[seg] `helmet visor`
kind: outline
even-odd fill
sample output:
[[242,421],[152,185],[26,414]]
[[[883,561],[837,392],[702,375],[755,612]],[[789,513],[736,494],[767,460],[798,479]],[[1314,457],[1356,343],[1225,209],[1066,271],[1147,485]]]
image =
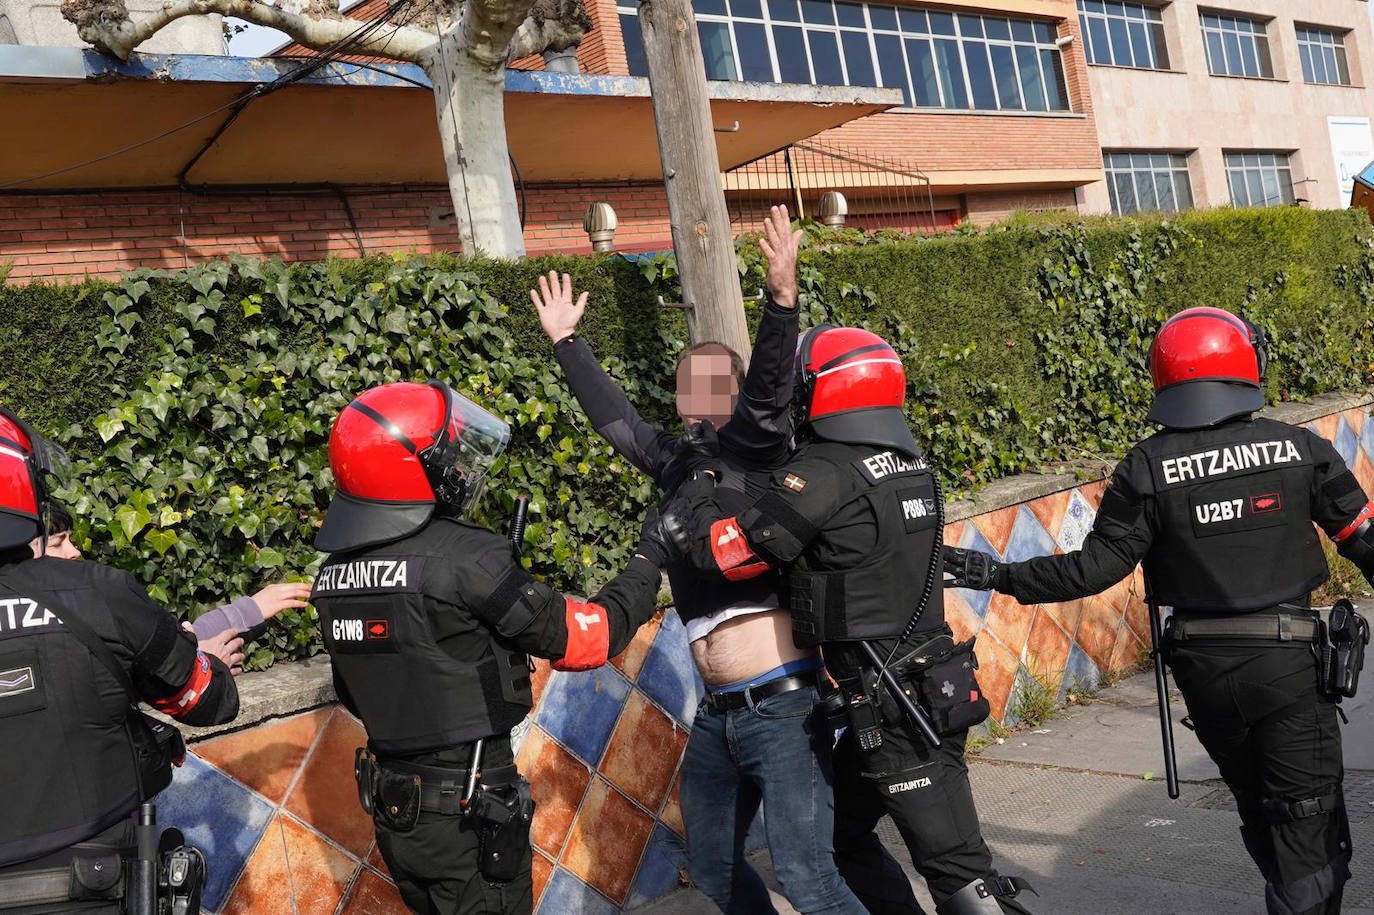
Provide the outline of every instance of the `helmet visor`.
[[509,425],[440,381],[429,381],[444,396],[445,410],[443,423],[436,433],[433,445],[426,449],[422,457],[427,469],[446,476],[451,472],[461,475],[465,483],[461,508],[469,508],[481,492],[482,485],[495,462],[506,449],[510,438]]

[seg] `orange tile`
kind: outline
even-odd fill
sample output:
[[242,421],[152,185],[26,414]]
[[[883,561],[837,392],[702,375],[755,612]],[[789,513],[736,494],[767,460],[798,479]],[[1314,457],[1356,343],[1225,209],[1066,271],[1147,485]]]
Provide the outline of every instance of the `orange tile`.
[[1065,632],[1072,636],[1076,633],[1079,621],[1085,601],[1082,599],[1058,603],[1053,603],[1039,605],[1044,612],[1055,620]]
[[357,862],[291,817],[278,812],[268,825],[222,911],[226,915],[294,915],[327,915],[334,912],[358,867]]
[[353,774],[354,750],[366,742],[365,732],[355,719],[339,710],[328,722],[285,805],[287,809],[358,857],[365,855],[375,836],[373,823],[360,806]]
[[1345,411],[1342,415],[1354,434],[1357,441],[1361,436],[1363,425],[1368,414],[1369,408],[1362,406]]
[[1025,645],[1029,634],[1033,617],[1033,607],[1022,605],[1011,594],[993,593],[984,620],[984,628],[994,633],[1003,644],[1018,656]]
[[999,721],[1003,719],[1012,690],[1018,665],[1018,658],[996,640],[986,634],[977,641],[976,652],[980,663],[976,678],[991,706],[991,716]]
[[534,669],[531,673],[532,709],[537,709],[544,688],[552,672],[551,664],[547,659],[533,658]]
[[531,834],[534,845],[556,857],[561,851],[591,777],[587,767],[559,745],[537,726],[533,725],[521,747],[517,762],[522,775],[529,781],[536,808]]
[[1057,683],[1063,678],[1072,642],[1069,636],[1043,608],[1036,608],[1027,646],[1027,669],[1044,683]]
[[379,848],[375,842],[374,843],[366,858],[366,863],[378,871],[389,879],[391,879],[388,867],[380,852]]
[[1051,538],[1057,540],[1064,514],[1071,496],[1072,490],[1067,490],[1033,500],[1026,504],[1027,509],[1042,523]]
[[602,778],[592,781],[560,862],[574,874],[618,904],[624,903],[653,826],[653,819]]
[[368,869],[363,869],[349,894],[348,900],[343,909],[341,915],[407,915],[410,911],[403,901],[395,886],[390,882]]
[[943,592],[945,619],[953,632],[956,640],[963,641],[980,633],[983,622],[956,591],[951,589]]
[[632,683],[636,680],[661,625],[664,611],[660,610],[652,620],[640,627],[627,647],[622,653],[611,659],[611,663],[624,673]]
[[1357,454],[1354,468],[1352,468],[1356,479],[1367,494],[1374,492],[1374,467],[1361,449]]
[[1142,650],[1148,645],[1148,635],[1141,637],[1136,635],[1131,626],[1123,622],[1119,630],[1114,650],[1107,669],[1109,671],[1120,671],[1134,668],[1140,658]]
[[537,909],[540,899],[555,866],[553,862],[536,849],[532,855],[533,901],[535,909]]
[[1094,663],[1101,669],[1108,669],[1114,649],[1121,617],[1100,595],[1086,600],[1083,613],[1074,639]]
[[965,522],[963,521],[957,521],[946,525],[944,529],[943,543],[949,545],[958,545]]
[[1125,621],[1138,640],[1149,641],[1149,613],[1148,606],[1142,597],[1134,597],[1129,601],[1124,614]]
[[1106,487],[1107,480],[1103,479],[1095,482],[1082,484],[1077,489],[1084,499],[1096,510],[1100,505],[1101,499]]
[[1319,418],[1311,423],[1313,430],[1321,437],[1329,442],[1334,442],[1339,419],[1339,414],[1333,414]]
[[1002,554],[1005,550],[1019,511],[1019,504],[973,517],[971,521],[998,553]]
[[680,773],[673,781],[668,797],[659,816],[660,821],[680,836],[685,837],[685,828],[680,805]]
[[280,804],[297,772],[331,713],[332,708],[323,708],[197,744],[194,749],[198,755],[276,804]]
[[630,695],[599,767],[600,773],[630,797],[650,811],[657,811],[662,804],[682,756],[689,732],[651,704],[636,689]]

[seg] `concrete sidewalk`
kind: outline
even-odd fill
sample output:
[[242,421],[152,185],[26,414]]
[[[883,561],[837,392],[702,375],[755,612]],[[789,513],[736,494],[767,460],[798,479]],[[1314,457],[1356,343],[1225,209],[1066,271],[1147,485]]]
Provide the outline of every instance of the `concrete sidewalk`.
[[[1179,800],[1169,800],[1165,787],[1152,671],[1147,671],[1106,690],[1092,704],[1072,707],[1041,728],[1015,733],[970,758],[970,772],[985,834],[1001,870],[1029,878],[1041,895],[1025,899],[1036,915],[1210,915],[1265,912],[1262,878],[1241,845],[1234,802],[1194,735],[1178,722],[1186,711],[1175,693],[1174,720],[1182,790]],[[1374,686],[1363,684],[1362,695],[1344,706],[1351,723],[1343,728],[1347,796],[1355,851],[1352,881],[1346,886],[1344,913],[1374,915],[1374,869],[1366,865],[1374,845]],[[661,915],[716,912],[714,906],[695,889],[684,889],[639,911]],[[764,850],[753,857],[775,893],[775,904],[782,915],[795,913],[777,890]],[[909,859],[890,821],[884,819],[879,831],[898,859],[909,865]],[[935,911],[914,872],[913,882],[928,913]]]

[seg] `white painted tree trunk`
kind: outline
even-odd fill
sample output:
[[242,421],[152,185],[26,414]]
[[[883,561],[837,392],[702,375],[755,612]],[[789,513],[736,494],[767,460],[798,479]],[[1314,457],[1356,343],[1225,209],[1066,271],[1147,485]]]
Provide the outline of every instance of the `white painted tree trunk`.
[[484,67],[451,36],[439,39],[446,44],[441,54],[437,47],[424,66],[433,84],[437,117],[454,211],[465,253],[513,259],[525,255],[524,236],[518,218],[519,208],[510,166],[504,115],[505,88],[504,69]]

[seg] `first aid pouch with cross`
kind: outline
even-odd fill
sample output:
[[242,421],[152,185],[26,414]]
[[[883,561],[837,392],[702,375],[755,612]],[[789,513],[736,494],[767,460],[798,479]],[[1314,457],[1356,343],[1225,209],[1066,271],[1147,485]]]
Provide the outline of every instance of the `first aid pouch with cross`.
[[930,717],[937,733],[941,736],[956,734],[982,722],[990,714],[990,704],[980,688],[975,675],[978,663],[974,649],[975,639],[971,639],[955,644],[946,651],[932,656],[911,669],[910,676],[919,693],[919,699]]

